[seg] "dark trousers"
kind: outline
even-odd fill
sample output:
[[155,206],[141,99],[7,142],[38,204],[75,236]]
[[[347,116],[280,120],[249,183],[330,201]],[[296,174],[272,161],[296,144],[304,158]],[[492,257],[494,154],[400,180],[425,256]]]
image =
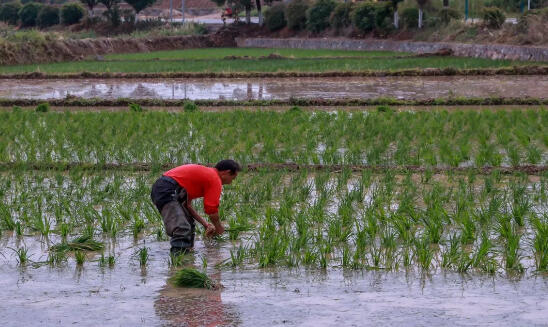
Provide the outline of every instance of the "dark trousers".
[[182,187],[173,179],[166,176],[162,176],[152,185],[151,197],[152,201],[158,209],[163,218],[166,234],[171,237],[171,244],[172,248],[181,248],[188,249],[193,248],[194,244],[195,228],[195,223],[193,218],[186,207],[187,195],[186,190]]

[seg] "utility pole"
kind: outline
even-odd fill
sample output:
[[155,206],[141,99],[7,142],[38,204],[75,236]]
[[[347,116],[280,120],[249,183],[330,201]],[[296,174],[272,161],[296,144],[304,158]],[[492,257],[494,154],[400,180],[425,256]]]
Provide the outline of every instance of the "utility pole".
[[170,0],[170,14],[169,18],[171,25],[173,22],[173,0]]
[[182,12],[182,22],[184,25],[185,17],[185,0],[182,0],[181,10]]
[[531,0],[528,0],[528,9],[527,7],[528,11],[531,10]]

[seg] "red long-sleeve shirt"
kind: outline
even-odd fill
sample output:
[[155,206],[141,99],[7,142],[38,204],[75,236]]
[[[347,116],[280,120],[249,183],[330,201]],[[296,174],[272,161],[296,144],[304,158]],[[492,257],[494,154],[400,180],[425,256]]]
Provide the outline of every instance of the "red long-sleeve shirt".
[[222,182],[216,169],[194,164],[189,164],[176,167],[163,174],[176,180],[180,185],[186,189],[188,197],[188,201],[202,197],[204,198],[204,210],[206,214],[214,214],[218,212],[218,210],[222,188]]

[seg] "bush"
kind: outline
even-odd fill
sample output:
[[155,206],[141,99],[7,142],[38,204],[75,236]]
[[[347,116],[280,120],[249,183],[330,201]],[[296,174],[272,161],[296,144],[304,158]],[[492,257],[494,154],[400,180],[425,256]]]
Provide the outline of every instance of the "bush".
[[63,24],[67,25],[71,25],[79,23],[84,16],[85,14],[85,10],[80,4],[76,3],[68,3],[64,5],[63,4],[61,11],[61,16]]
[[23,27],[36,26],[38,14],[42,7],[42,4],[34,2],[31,2],[26,4],[20,9],[19,13],[19,17],[21,21],[21,24]]
[[271,31],[279,30],[287,25],[287,22],[285,18],[285,6],[282,2],[274,5],[269,9],[265,13],[265,24],[267,28]]
[[358,5],[351,14],[352,22],[353,26],[357,29],[362,32],[368,32],[372,31],[375,27],[375,5],[371,2],[365,2]]
[[360,31],[366,33],[374,30],[383,31],[390,29],[391,13],[391,8],[389,3],[382,3],[364,2],[357,7],[351,14],[353,26]]
[[375,27],[377,34],[384,35],[393,30],[393,9],[389,2],[380,2],[375,5],[376,6],[375,15]]
[[185,101],[183,107],[184,112],[194,112],[199,111],[199,109],[197,105],[192,101]]
[[487,7],[482,10],[482,15],[484,22],[484,23],[487,27],[497,29],[501,28],[506,18],[504,13],[500,9],[493,7]]
[[42,112],[44,113],[49,111],[50,110],[50,106],[49,103],[45,102],[46,103],[40,103],[35,109],[36,112]]
[[310,6],[306,0],[292,0],[287,6],[285,12],[285,16],[287,20],[287,25],[289,29],[294,30],[300,30],[305,28],[306,24],[306,12]]
[[330,17],[330,23],[333,28],[338,32],[342,29],[347,27],[351,25],[352,23],[350,16],[351,12],[354,7],[352,2],[346,2],[344,3],[339,3],[335,8]]
[[39,12],[37,18],[37,25],[42,28],[48,27],[59,24],[59,10],[57,7],[49,6],[43,6]]
[[128,106],[130,111],[133,112],[142,112],[144,111],[141,105],[139,104],[134,103],[130,103]]
[[439,17],[440,19],[443,24],[449,24],[451,20],[459,20],[463,17],[462,16],[460,12],[452,8],[443,8],[440,10]]
[[402,11],[401,16],[401,20],[403,25],[408,28],[416,28],[418,25],[418,20],[419,12],[418,8],[407,8]]
[[331,14],[336,6],[336,2],[333,0],[319,0],[306,12],[307,20],[307,29],[314,33],[318,33],[324,30],[329,27],[329,19]]
[[19,19],[19,12],[21,9],[22,5],[18,2],[12,2],[4,4],[0,7],[0,21],[13,25],[17,25],[17,23]]

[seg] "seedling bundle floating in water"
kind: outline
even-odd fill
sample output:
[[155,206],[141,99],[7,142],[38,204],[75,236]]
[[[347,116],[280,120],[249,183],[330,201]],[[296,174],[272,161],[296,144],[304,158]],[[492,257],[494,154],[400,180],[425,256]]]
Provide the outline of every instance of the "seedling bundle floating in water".
[[92,237],[88,235],[83,235],[69,242],[64,242],[60,244],[55,245],[50,248],[50,250],[55,252],[78,251],[99,251],[104,249],[104,245],[101,243],[92,239]]
[[197,288],[204,288],[211,289],[216,288],[219,286],[205,274],[193,268],[184,268],[175,273],[175,274],[172,278],[173,283],[178,287]]

